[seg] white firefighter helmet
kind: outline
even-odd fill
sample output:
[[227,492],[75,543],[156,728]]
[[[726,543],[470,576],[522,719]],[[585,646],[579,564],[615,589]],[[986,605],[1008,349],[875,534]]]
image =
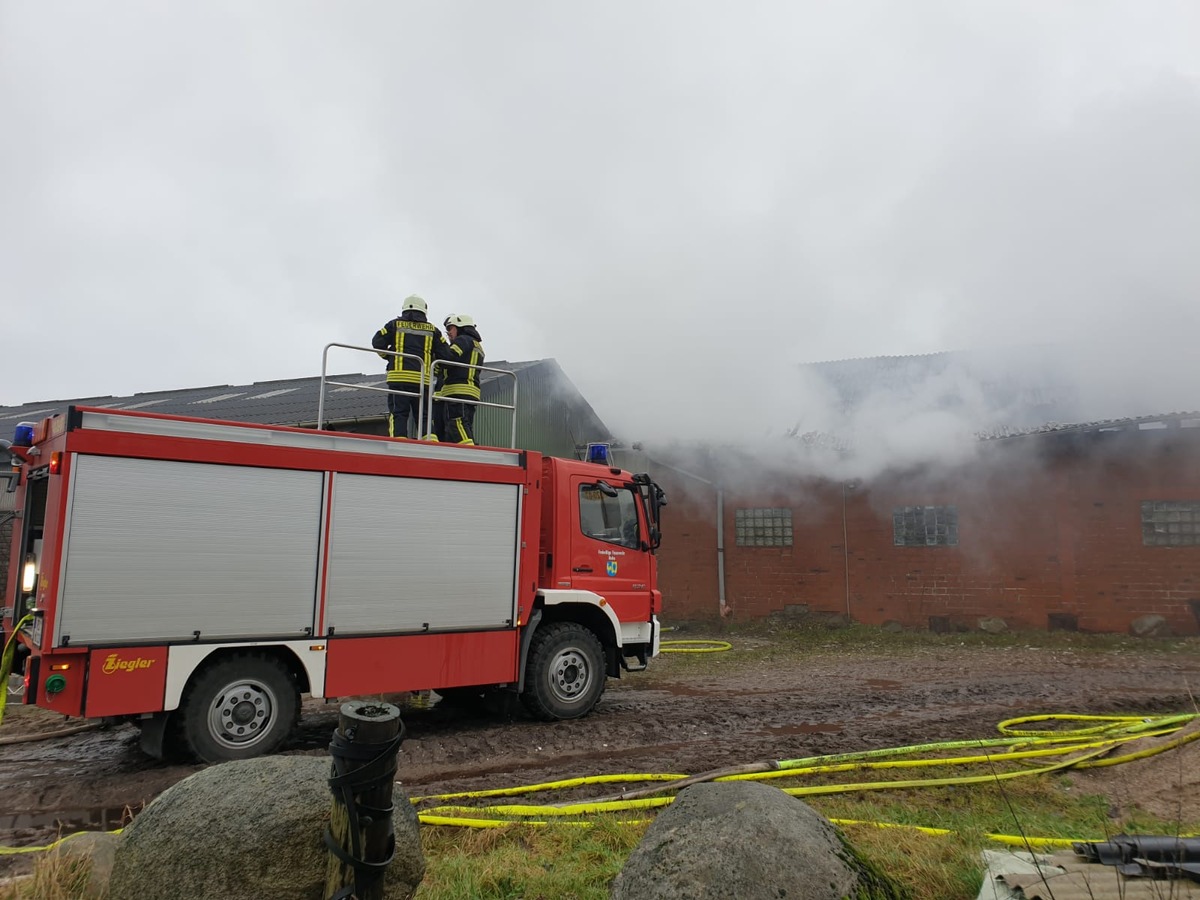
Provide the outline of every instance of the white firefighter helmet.
[[474,319],[470,316],[461,314],[452,314],[445,319],[444,325],[448,328],[452,326],[459,328],[475,325]]
[[415,294],[406,297],[401,310],[404,312],[415,310],[423,313],[427,312],[427,305],[423,298]]

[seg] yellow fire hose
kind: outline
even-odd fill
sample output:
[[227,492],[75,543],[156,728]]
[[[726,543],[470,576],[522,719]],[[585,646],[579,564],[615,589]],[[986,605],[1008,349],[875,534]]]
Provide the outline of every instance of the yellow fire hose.
[[722,652],[732,649],[732,645],[728,642],[715,640],[673,640],[660,642],[660,653],[699,653]]
[[[589,827],[588,816],[626,812],[634,814],[622,824],[643,824],[649,820],[637,814],[669,805],[680,787],[703,781],[766,780],[859,771],[912,770],[942,766],[986,766],[989,771],[963,776],[784,787],[784,792],[799,797],[891,789],[980,784],[1063,771],[1121,764],[1155,755],[1200,739],[1200,729],[1177,734],[1199,718],[1200,714],[1157,716],[1094,716],[1054,714],[1021,717],[1002,721],[997,728],[1005,737],[978,740],[937,742],[874,750],[748,764],[693,776],[663,773],[628,773],[588,776],[514,787],[449,793],[411,798],[422,824],[478,828],[561,825]],[[511,804],[472,806],[452,801],[487,800],[618,783],[639,786],[615,795],[562,804]],[[997,842],[1034,849],[1066,847],[1083,838],[1048,838],[990,833],[985,836]],[[913,829],[929,835],[949,835],[948,829],[831,818],[833,824]],[[1111,752],[1141,739],[1177,735],[1152,747],[1108,757]],[[45,846],[0,849],[0,855],[50,850],[74,835],[68,835]],[[1037,729],[1022,727],[1036,722],[1058,724],[1086,723],[1078,727]],[[996,767],[1016,763],[1018,768],[999,771]],[[940,755],[964,750],[976,751],[968,754]]]
[[[1200,738],[1198,729],[1146,749],[1117,756],[1106,756],[1121,746],[1141,739],[1173,735],[1200,717],[1199,713],[1162,716],[1106,716],[1042,714],[1004,720],[997,726],[1001,738],[938,742],[786,760],[763,761],[695,775],[652,773],[598,775],[504,788],[450,793],[410,798],[423,825],[492,828],[520,824],[529,826],[564,825],[590,827],[589,815],[655,810],[671,803],[679,789],[703,781],[766,780],[850,772],[954,766],[987,766],[987,772],[960,776],[789,787],[781,790],[796,797],[894,789],[977,784],[1083,768],[1109,766],[1153,756]],[[612,784],[637,785],[617,794],[566,804],[513,804],[470,806],[446,801],[487,800]],[[1035,849],[1069,846],[1076,839],[1042,838],[988,833],[992,841]],[[710,640],[662,641],[661,652],[721,652],[731,649],[729,642]],[[888,823],[830,819],[835,825],[868,825],[885,828],[907,828],[933,835],[951,835],[950,830]],[[50,850],[75,835],[68,835],[42,847],[0,848],[0,855]],[[7,676],[12,654],[12,638],[5,647],[2,672]],[[648,818],[621,819],[623,824],[644,824]],[[1046,728],[1031,728],[1032,723],[1046,723]],[[964,755],[946,755],[959,751],[972,751]],[[1017,768],[996,770],[1010,763]]]
[[[1150,748],[1107,758],[1100,758],[1133,741],[1174,734],[1199,717],[1200,713],[1163,716],[1089,716],[1058,714],[1021,717],[1001,722],[998,728],[1005,737],[981,740],[940,742],[885,749],[751,764],[694,776],[654,773],[596,776],[508,788],[444,794],[412,798],[423,824],[468,827],[501,827],[517,823],[540,826],[552,823],[588,826],[588,815],[651,810],[670,804],[679,788],[701,781],[762,780],[868,770],[918,769],[939,766],[987,766],[987,772],[962,776],[862,782],[782,788],[784,792],[797,797],[893,789],[980,784],[1063,771],[1120,764],[1165,752],[1200,738],[1200,730],[1194,730]],[[469,806],[445,801],[480,800],[578,788],[589,784],[640,784],[660,783],[586,801],[559,805],[516,804]],[[1037,849],[1069,846],[1074,839],[988,834],[990,840]],[[834,824],[914,828],[927,834],[949,834],[948,830],[833,819]],[[1060,724],[1088,723],[1079,727],[1036,729],[1021,727],[1036,722]],[[926,755],[951,753],[962,750],[977,751],[968,755]],[[997,766],[1016,763],[1019,767],[998,772]],[[419,808],[432,802],[445,804]],[[642,817],[628,822],[645,822]]]
[[4,645],[3,650],[0,654],[0,685],[3,689],[0,693],[0,723],[3,722],[7,702],[8,688],[8,682],[12,669],[16,646],[16,638],[21,629],[32,620],[32,615],[26,615],[16,624]]

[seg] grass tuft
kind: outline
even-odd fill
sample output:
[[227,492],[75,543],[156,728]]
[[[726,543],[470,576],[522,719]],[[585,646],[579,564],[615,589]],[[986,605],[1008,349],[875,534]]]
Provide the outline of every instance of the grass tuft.
[[32,874],[27,877],[19,877],[0,887],[0,900],[77,900],[88,895],[88,886],[91,873],[91,859],[50,852],[41,855],[35,862]]
[[425,878],[416,895],[417,900],[455,900],[466,896],[485,900],[606,900],[610,883],[645,832],[645,826],[622,825],[615,817],[598,817],[593,827],[558,826],[542,828],[516,825],[500,828],[472,830],[438,827],[423,827],[422,838],[427,865]]

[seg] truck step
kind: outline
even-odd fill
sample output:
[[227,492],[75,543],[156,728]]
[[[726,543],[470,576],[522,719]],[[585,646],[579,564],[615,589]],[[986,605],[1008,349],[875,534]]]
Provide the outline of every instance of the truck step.
[[622,666],[626,671],[633,672],[644,671],[647,667],[647,662],[644,656],[626,656],[622,657]]

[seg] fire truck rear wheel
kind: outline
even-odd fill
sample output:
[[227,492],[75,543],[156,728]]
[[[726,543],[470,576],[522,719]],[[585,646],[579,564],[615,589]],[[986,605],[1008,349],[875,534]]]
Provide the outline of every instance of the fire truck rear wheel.
[[298,718],[299,696],[294,678],[284,664],[274,657],[258,655],[238,655],[218,660],[201,672],[186,690],[176,717],[182,742],[194,756],[205,762],[218,762],[256,757],[276,750],[292,732]]
[[521,695],[522,703],[531,714],[546,721],[577,718],[587,715],[595,706],[604,690],[606,674],[603,649],[599,640],[592,631],[577,623],[561,622],[540,627],[532,638],[526,671],[525,688]]

